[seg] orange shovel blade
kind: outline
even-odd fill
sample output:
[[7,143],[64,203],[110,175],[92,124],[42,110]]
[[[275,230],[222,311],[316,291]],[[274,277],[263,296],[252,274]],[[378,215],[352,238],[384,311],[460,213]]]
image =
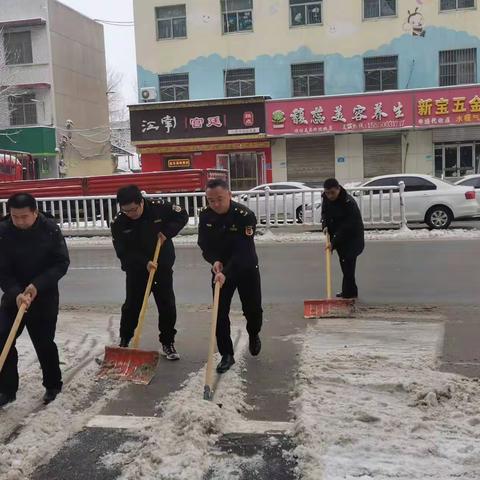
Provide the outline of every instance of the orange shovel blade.
[[336,317],[349,317],[353,315],[354,311],[355,301],[352,299],[342,299],[311,300],[304,300],[304,318],[309,319]]
[[136,384],[149,384],[154,377],[160,354],[156,351],[145,351],[137,349],[124,348],[111,346],[106,346],[104,360],[97,376],[100,378],[106,378],[118,380],[126,380]]

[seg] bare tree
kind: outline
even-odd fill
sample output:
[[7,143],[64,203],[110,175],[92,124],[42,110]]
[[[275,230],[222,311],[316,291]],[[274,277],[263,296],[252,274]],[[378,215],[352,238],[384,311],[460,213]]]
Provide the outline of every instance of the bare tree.
[[124,79],[123,74],[109,67],[107,71],[107,91],[110,121],[112,122],[123,121],[128,118],[128,112],[121,90]]

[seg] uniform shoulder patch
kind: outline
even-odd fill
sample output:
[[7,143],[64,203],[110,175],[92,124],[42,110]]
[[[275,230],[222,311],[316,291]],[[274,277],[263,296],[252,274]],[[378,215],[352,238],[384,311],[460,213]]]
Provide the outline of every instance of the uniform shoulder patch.
[[176,204],[172,205],[173,212],[174,211],[178,213],[179,213],[183,210],[182,209],[179,205],[174,205]]
[[248,236],[253,236],[254,232],[254,227],[252,226],[246,226],[245,229],[245,234]]

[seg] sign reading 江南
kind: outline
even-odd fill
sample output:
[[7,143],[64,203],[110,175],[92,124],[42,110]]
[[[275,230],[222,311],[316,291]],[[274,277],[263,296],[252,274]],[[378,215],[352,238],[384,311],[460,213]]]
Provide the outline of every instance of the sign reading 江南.
[[238,101],[219,103],[219,101],[204,101],[200,105],[193,102],[191,107],[188,103],[180,105],[173,104],[165,105],[133,105],[130,110],[131,136],[133,142],[180,140],[193,138],[226,137],[242,135],[256,135],[265,134],[265,101],[246,102],[242,103]]
[[409,128],[427,128],[456,125],[480,124],[480,85],[463,87],[447,87],[428,90],[419,90],[380,92],[365,94],[266,101],[267,119],[267,133],[273,136],[348,133],[371,131],[394,130]]

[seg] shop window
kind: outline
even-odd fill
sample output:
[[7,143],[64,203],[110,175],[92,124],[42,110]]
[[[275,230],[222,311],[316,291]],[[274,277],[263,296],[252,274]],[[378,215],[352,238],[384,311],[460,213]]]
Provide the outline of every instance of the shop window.
[[477,52],[476,48],[472,48],[468,49],[443,51],[439,52],[439,82],[440,86],[444,86],[465,84],[476,83],[476,71],[477,67],[476,62]]
[[168,101],[189,100],[189,77],[188,72],[184,74],[175,74],[159,75],[160,101]]
[[396,15],[396,0],[363,0],[363,11],[364,19],[376,18],[394,16]]
[[241,191],[248,190],[254,187],[258,184],[258,158],[256,153],[234,153],[229,155],[229,168],[231,187],[233,191]]
[[35,101],[35,94],[26,94],[22,95],[9,96],[10,122],[10,126],[23,125],[32,125],[37,124],[37,105]]
[[322,1],[316,0],[290,0],[290,27],[313,25],[318,25],[322,23]]
[[393,90],[398,88],[398,56],[387,56],[385,57],[376,57],[364,58],[365,91],[374,91]]
[[464,9],[475,8],[475,0],[440,0],[440,10],[442,11],[457,10]]
[[255,70],[252,68],[246,68],[244,69],[237,69],[227,70],[224,72],[225,90],[225,97],[251,96],[255,95]]
[[478,163],[480,159],[480,144],[469,143],[455,144],[437,144],[435,147],[435,175],[442,178],[449,177],[462,177],[469,174],[475,173],[478,169]]
[[295,97],[300,96],[317,96],[324,95],[324,63],[322,62],[316,63],[296,64],[291,66],[292,85],[293,89],[292,95]]
[[3,35],[4,42],[5,62],[10,65],[19,64],[29,64],[33,63],[32,44],[30,31],[26,31],[22,32],[8,32]]
[[186,5],[172,5],[174,6],[156,7],[157,36],[157,40],[164,39],[185,38],[187,36],[186,15]]
[[223,20],[223,34],[238,32],[247,32],[253,30],[253,0],[221,0],[221,8]]

